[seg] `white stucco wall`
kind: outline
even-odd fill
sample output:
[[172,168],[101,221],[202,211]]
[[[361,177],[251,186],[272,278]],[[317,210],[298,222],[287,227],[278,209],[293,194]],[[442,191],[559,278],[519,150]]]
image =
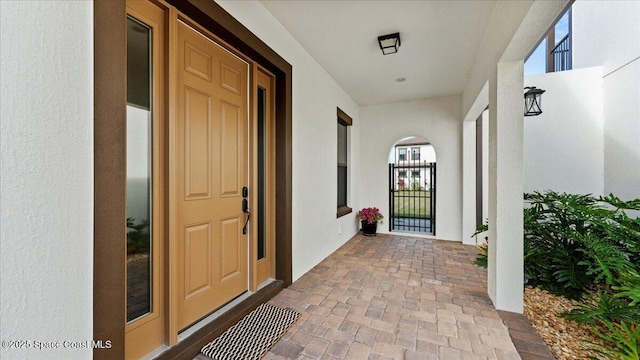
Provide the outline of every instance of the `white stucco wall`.
[[524,118],[524,192],[551,190],[561,192],[601,195],[604,188],[604,140],[603,136],[604,124],[602,101],[603,92],[601,67],[593,67],[525,77],[525,86],[535,86],[546,91],[542,96],[542,114]]
[[[346,93],[266,9],[258,1],[218,1],[221,6],[293,66],[293,249],[293,279],[298,278],[342,245],[358,231],[355,215],[360,203],[357,190],[361,185],[358,166],[359,132],[361,125],[358,106]],[[340,108],[353,118],[353,125],[350,129],[350,136],[348,205],[354,209],[353,213],[336,219],[337,197],[337,129],[336,106]]]
[[640,136],[640,90],[638,86],[640,79],[640,42],[637,37],[640,32],[640,1],[576,1],[573,6],[573,63],[575,68],[594,66],[602,66],[604,130],[604,194],[612,193],[624,199],[640,198],[640,158],[640,148],[638,140]]
[[[45,350],[35,349],[36,342],[88,341],[92,339],[93,177],[93,54],[92,1],[0,1],[0,63],[1,93],[0,98],[1,164],[0,201],[1,215],[0,296],[2,325],[0,359],[74,359],[91,358],[91,349],[74,349],[66,348]],[[4,340],[29,341],[30,349],[9,349],[4,346]]]
[[604,116],[605,120],[604,135],[604,194],[612,193],[625,200],[640,199],[640,58],[636,60],[615,72],[609,74],[603,78],[604,96]]
[[577,0],[572,6],[572,25],[573,69],[588,67],[602,66],[602,75],[606,75],[637,59],[640,55],[640,41],[637,40],[640,33],[640,2],[634,0],[626,1],[611,1]]
[[[375,206],[380,208],[385,218],[389,217],[389,206],[388,161],[389,151],[398,140],[411,136],[421,136],[432,144],[435,150],[437,163],[436,180],[437,195],[436,206],[436,235],[437,239],[461,241],[461,199],[461,116],[460,111],[461,101],[459,96],[424,100],[362,107],[360,113],[362,122],[360,140],[360,154],[367,154],[361,158],[361,179],[367,179],[359,184],[359,192],[362,206]],[[387,221],[377,228],[379,232],[389,233]]]

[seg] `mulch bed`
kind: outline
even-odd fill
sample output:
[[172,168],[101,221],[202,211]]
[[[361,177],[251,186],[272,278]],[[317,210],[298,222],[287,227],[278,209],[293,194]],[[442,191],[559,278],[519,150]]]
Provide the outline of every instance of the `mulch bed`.
[[572,359],[587,359],[591,357],[602,359],[607,358],[588,350],[594,346],[588,342],[603,343],[589,332],[587,325],[563,318],[560,314],[571,310],[580,302],[567,299],[561,296],[556,296],[538,288],[527,286],[525,290],[524,301],[524,313],[538,333],[549,347],[554,356],[559,360]]

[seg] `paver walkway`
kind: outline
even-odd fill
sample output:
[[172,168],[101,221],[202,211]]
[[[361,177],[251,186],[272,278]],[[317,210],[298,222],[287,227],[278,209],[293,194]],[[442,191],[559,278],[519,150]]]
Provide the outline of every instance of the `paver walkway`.
[[520,359],[506,328],[486,293],[486,271],[472,264],[476,253],[475,247],[454,242],[378,234],[377,238],[357,235],[338,250],[271,300],[273,304],[294,309],[301,313],[300,319],[269,352],[264,359],[441,359],[445,360],[466,359]]

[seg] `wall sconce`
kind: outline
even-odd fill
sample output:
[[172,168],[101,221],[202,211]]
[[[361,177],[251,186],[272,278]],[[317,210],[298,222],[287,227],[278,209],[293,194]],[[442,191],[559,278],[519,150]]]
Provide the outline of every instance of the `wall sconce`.
[[540,108],[541,102],[541,95],[546,91],[535,87],[525,87],[528,91],[524,92],[525,106],[524,116],[536,116],[542,113],[541,106]]
[[382,51],[383,55],[397,53],[398,49],[401,44],[400,36],[398,32],[393,34],[384,35],[378,37],[379,46]]

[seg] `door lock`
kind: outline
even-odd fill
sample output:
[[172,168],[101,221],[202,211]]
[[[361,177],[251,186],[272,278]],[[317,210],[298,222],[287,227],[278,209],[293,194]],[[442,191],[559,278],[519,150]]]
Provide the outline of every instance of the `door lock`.
[[251,215],[249,210],[247,196],[248,198],[248,188],[243,186],[242,193],[243,198],[242,203],[242,210],[246,217],[245,223],[243,227],[243,235],[247,235],[247,229],[250,218]]

